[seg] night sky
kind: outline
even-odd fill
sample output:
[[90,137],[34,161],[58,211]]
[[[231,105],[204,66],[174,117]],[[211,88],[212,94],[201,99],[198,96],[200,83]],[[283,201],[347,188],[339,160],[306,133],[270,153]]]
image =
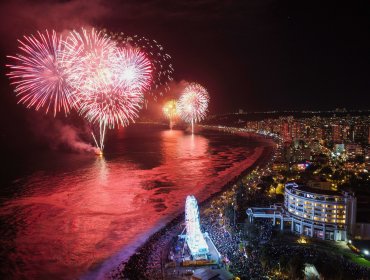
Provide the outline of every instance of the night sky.
[[208,89],[211,95],[210,113],[215,114],[235,111],[240,108],[249,111],[275,110],[328,109],[340,108],[355,109],[369,109],[370,99],[370,1],[364,1],[271,1],[255,0],[230,1],[210,0],[184,1],[139,1],[133,0],[87,1],[27,1],[23,0],[0,4],[0,30],[1,36],[0,49],[1,75],[0,114],[2,127],[9,127],[9,120],[16,126],[24,122],[24,118],[30,118],[29,113],[18,104],[5,74],[6,55],[16,53],[16,39],[23,35],[47,28],[62,31],[83,26],[94,26],[98,28],[107,28],[113,31],[142,35],[159,41],[173,58],[175,73],[174,77],[177,82],[183,80],[199,82]]

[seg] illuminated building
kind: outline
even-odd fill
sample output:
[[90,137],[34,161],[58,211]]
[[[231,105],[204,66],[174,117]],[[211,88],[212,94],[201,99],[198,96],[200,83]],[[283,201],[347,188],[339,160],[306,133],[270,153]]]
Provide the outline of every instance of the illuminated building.
[[311,150],[312,153],[315,154],[319,154],[321,152],[321,148],[320,143],[318,140],[314,140],[312,141],[311,141],[309,146]]
[[365,124],[356,124],[353,131],[354,135],[354,141],[357,143],[369,143],[370,138],[369,131],[370,133],[370,129],[369,125]]
[[274,172],[278,172],[285,171],[289,170],[289,164],[286,162],[279,162],[277,161],[272,164],[272,169]]
[[331,127],[328,125],[326,124],[322,126],[322,139],[326,141],[330,141],[333,140],[332,131]]
[[309,135],[311,140],[319,140],[323,139],[323,129],[319,127],[312,127],[310,130],[310,135]]
[[299,186],[293,182],[285,185],[285,198],[284,205],[285,209],[291,218],[291,231],[313,237],[329,240],[347,240],[347,235],[350,231],[350,227],[355,223],[356,207],[356,199],[348,193],[343,193],[336,191],[318,189],[305,186]]
[[341,126],[337,124],[333,124],[332,127],[332,138],[334,143],[338,143],[342,142],[343,139],[342,134],[342,128]]
[[352,160],[356,158],[358,156],[362,156],[364,155],[364,151],[361,145],[359,144],[354,143],[350,143],[345,145],[346,154],[348,158],[348,159]]
[[336,191],[326,190],[303,186],[299,186],[295,183],[289,183],[285,185],[284,202],[283,206],[276,204],[269,208],[250,208],[246,211],[251,223],[256,218],[272,219],[274,226],[279,220],[281,231],[286,223],[290,223],[291,232],[300,234],[325,240],[346,241],[349,234],[353,232],[356,225],[356,198],[349,194]]
[[246,128],[253,130],[258,130],[258,122],[254,121],[248,121],[246,125]]
[[280,132],[284,142],[290,142],[292,140],[289,128],[290,128],[288,122],[283,122],[281,126],[281,130]]
[[293,140],[300,139],[304,139],[305,137],[305,132],[306,132],[304,124],[302,122],[294,121],[292,125],[291,134]]
[[291,143],[291,145],[286,150],[286,158],[291,162],[300,162],[304,161],[311,160],[311,150],[303,140],[296,140]]

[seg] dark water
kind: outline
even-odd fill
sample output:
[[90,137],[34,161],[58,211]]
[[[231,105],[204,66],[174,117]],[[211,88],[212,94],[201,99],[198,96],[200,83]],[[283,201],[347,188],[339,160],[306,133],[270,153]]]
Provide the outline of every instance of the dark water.
[[1,199],[0,218],[1,245],[0,250],[0,271],[3,279],[75,279],[81,277],[100,278],[102,271],[107,270],[123,258],[128,256],[148,235],[183,208],[186,195],[193,194],[201,200],[206,198],[209,194],[218,191],[223,183],[256,160],[261,153],[263,144],[248,138],[213,132],[204,132],[200,135],[193,136],[179,130],[170,131],[159,127],[137,125],[108,137],[106,155],[102,158],[87,154],[58,154],[38,155],[28,159],[25,170],[20,169],[17,175],[3,186]]

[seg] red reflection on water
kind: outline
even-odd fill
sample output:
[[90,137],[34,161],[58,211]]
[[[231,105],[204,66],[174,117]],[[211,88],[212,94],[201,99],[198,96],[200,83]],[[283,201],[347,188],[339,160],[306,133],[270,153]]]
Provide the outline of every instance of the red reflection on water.
[[[9,201],[2,207],[0,215],[11,217],[11,226],[15,228],[15,236],[10,242],[14,248],[10,256],[10,265],[7,272],[15,278],[40,279],[68,279],[75,278],[96,267],[105,259],[120,251],[120,258],[130,253],[133,245],[142,243],[148,232],[154,230],[162,221],[183,208],[186,195],[195,194],[200,200],[216,190],[233,175],[253,162],[261,154],[261,149],[255,149],[249,159],[241,163],[235,158],[242,152],[246,154],[247,148],[231,148],[226,151],[212,154],[208,138],[186,134],[181,131],[169,130],[160,133],[160,142],[162,163],[151,169],[141,169],[134,163],[122,159],[109,161],[98,156],[88,167],[77,169],[72,172],[49,175],[33,175],[25,186],[28,191],[20,197]],[[215,168],[227,164],[231,165],[228,170],[215,174]]]

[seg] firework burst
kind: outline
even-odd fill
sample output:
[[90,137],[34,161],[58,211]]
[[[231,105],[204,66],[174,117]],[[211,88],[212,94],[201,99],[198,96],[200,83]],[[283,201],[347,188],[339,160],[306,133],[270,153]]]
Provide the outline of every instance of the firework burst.
[[[67,113],[73,107],[94,126],[99,125],[100,140],[93,134],[97,147],[102,151],[104,146],[104,139],[106,128],[114,128],[118,126],[126,126],[137,118],[144,101],[144,93],[151,91],[154,83],[153,74],[156,73],[157,88],[160,78],[166,73],[170,80],[169,70],[158,70],[159,59],[151,61],[156,54],[144,48],[114,40],[96,29],[83,29],[71,31],[64,39],[54,31],[42,33],[38,32],[36,36],[25,36],[23,41],[19,41],[21,53],[14,56],[8,56],[16,63],[7,65],[11,70],[8,75],[15,86],[15,90],[19,98],[19,102],[36,109],[45,108],[46,112],[53,110],[54,115],[63,109]],[[158,49],[162,47],[157,44]]]
[[117,51],[117,57],[116,61],[113,66],[118,79],[120,84],[126,87],[143,92],[147,91],[150,87],[152,80],[152,65],[150,61],[144,53],[137,49],[129,48],[119,48]]
[[106,88],[86,96],[81,103],[80,113],[88,119],[92,123],[101,123],[109,128],[113,128],[117,126],[126,126],[137,117],[143,101],[143,95],[140,91],[136,91],[131,89],[126,89],[119,87],[106,87]]
[[93,29],[89,30],[82,29],[81,31],[72,31],[66,42],[69,57],[80,57],[71,70],[69,82],[75,87],[79,105],[79,111],[90,123],[99,125],[99,137],[94,137],[95,142],[100,150],[103,150],[106,127],[111,128],[118,126],[126,126],[137,117],[139,109],[141,109],[143,101],[143,93],[149,86],[151,82],[152,65],[146,55],[139,50],[118,47],[116,42],[109,38],[104,34]]
[[120,47],[137,49],[144,53],[152,63],[152,81],[150,85],[147,89],[147,91],[154,95],[154,99],[156,100],[156,95],[162,95],[169,90],[169,83],[173,80],[172,76],[174,71],[171,60],[172,60],[171,56],[165,52],[164,47],[156,41],[149,39],[145,37],[141,37],[137,35],[130,36],[122,32],[118,33],[109,33],[105,30],[106,34],[113,40],[117,41],[117,42]]
[[7,65],[11,70],[8,75],[12,81],[11,83],[15,86],[15,91],[19,99],[19,103],[23,103],[26,107],[38,110],[43,108],[47,114],[51,110],[54,115],[63,110],[66,115],[69,112],[75,100],[71,86],[67,83],[69,61],[68,63],[65,54],[65,48],[62,37],[55,32],[47,30],[43,33],[37,31],[37,35],[24,36],[23,41],[19,40],[19,47],[20,53],[13,56],[7,56],[13,60],[15,64],[9,64]]
[[183,91],[178,102],[178,108],[180,116],[184,121],[192,124],[192,132],[193,130],[193,125],[198,122],[205,118],[207,112],[209,100],[209,95],[206,89],[200,85],[196,83],[190,83]]
[[116,43],[102,33],[97,31],[94,29],[89,30],[85,29],[74,30],[70,33],[65,42],[66,48],[65,55],[67,59],[74,62],[68,73],[68,83],[72,85],[78,98],[80,99],[89,94],[100,90],[99,86],[110,84],[115,76],[113,75],[112,66],[116,63],[117,53]]
[[178,116],[177,105],[177,101],[175,100],[170,100],[166,102],[163,108],[163,112],[167,119],[168,118],[170,122],[170,128],[172,129],[173,124],[173,120]]

